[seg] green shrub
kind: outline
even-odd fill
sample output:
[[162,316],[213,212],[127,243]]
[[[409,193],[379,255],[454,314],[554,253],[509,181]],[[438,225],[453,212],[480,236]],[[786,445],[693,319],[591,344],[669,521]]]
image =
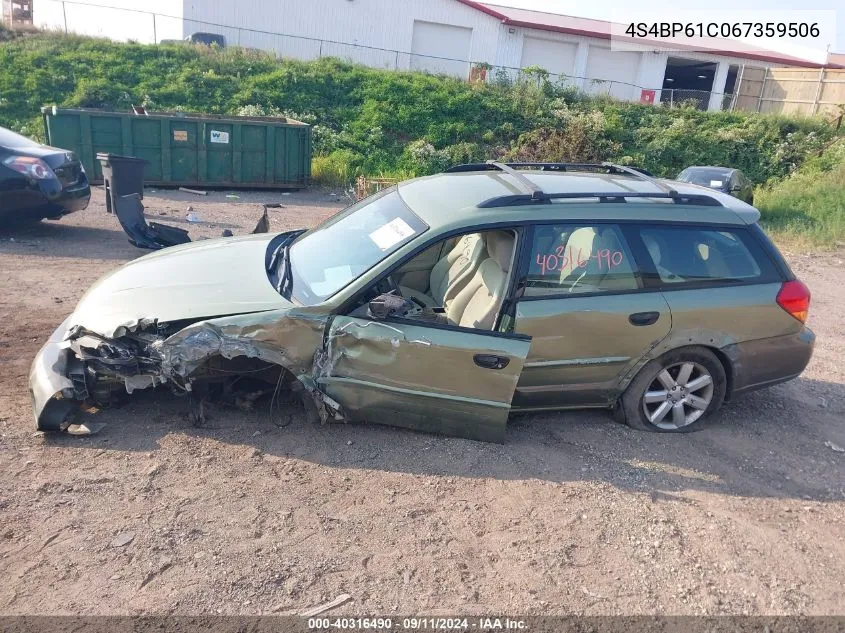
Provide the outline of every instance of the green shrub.
[[790,176],[779,182],[755,190],[755,204],[761,211],[763,224],[782,240],[806,242],[830,247],[838,242],[845,242],[845,140],[840,140],[832,145],[819,156],[809,160]]
[[350,185],[356,176],[355,164],[359,162],[359,158],[350,150],[337,150],[327,155],[315,155],[312,160],[312,179],[315,184],[331,187],[346,187]]
[[[44,105],[100,107],[125,111],[133,103],[163,110],[259,116],[287,116],[313,125],[314,180],[333,186],[345,185],[360,173],[372,176],[423,175],[442,170],[452,164],[502,157],[536,161],[589,161],[612,160],[641,166],[661,176],[673,177],[689,164],[722,165],[742,169],[757,185],[788,176],[833,139],[837,133],[821,119],[734,112],[703,112],[691,107],[668,108],[620,102],[609,97],[590,97],[575,89],[565,77],[553,83],[543,68],[527,69],[520,77],[504,71],[495,72],[490,83],[470,83],[442,76],[371,69],[328,57],[313,62],[279,59],[270,54],[236,48],[218,49],[201,46],[124,44],[57,33],[28,33],[24,36],[0,30],[0,104],[0,124],[40,138],[43,134],[39,110]],[[766,189],[760,200],[781,200],[776,207],[785,210],[787,190],[799,194],[799,183],[813,182],[818,188],[818,200],[788,198],[789,204],[804,210],[813,221],[789,216],[788,222],[803,222],[806,227],[834,227],[841,212],[838,192],[831,182],[833,171],[819,169],[811,176],[801,172],[784,182],[783,189]],[[767,213],[770,221],[776,223],[779,211],[772,206]]]

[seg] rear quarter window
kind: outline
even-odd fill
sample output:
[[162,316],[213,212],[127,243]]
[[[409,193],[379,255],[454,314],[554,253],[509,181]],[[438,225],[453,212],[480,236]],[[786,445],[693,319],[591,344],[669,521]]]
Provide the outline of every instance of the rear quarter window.
[[666,287],[702,284],[767,283],[778,280],[779,276],[771,260],[749,232],[742,228],[727,228],[680,226],[644,226],[639,229],[639,234],[653,268],[649,276],[659,285]]

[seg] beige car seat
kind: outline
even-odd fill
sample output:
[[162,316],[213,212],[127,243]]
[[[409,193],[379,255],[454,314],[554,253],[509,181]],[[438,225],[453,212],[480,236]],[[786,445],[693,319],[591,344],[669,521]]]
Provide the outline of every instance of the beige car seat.
[[[561,268],[560,279],[561,286],[571,289],[576,286],[587,273],[591,262],[597,235],[594,227],[582,227],[573,231],[566,243],[564,256],[567,258],[566,265]],[[588,266],[582,266],[578,264],[586,262]]]
[[515,239],[512,233],[504,231],[494,231],[485,234],[486,248],[489,257],[482,261],[474,275],[447,307],[446,313],[450,323],[464,327],[492,330],[507,289],[507,282],[513,258]]
[[643,234],[642,238],[653,261],[660,277],[663,282],[677,283],[685,280],[663,266],[662,265],[662,252],[663,248],[657,238],[647,234]]
[[[601,290],[606,291],[632,290],[638,287],[632,264],[619,239],[616,230],[611,227],[606,227],[601,231],[595,253],[602,260],[598,266],[600,273],[599,278],[595,280],[594,285]],[[607,260],[613,257],[615,253],[622,253],[622,260],[617,264],[613,264]]]
[[400,286],[400,290],[403,296],[424,307],[446,307],[469,280],[476,271],[481,262],[487,257],[484,242],[480,234],[470,234],[462,237],[448,253],[435,264],[430,274],[429,294],[423,293],[408,287]]

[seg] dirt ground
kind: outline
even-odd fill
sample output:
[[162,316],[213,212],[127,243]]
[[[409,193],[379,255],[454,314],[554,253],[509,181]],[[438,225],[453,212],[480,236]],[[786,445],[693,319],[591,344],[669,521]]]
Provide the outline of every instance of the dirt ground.
[[[28,366],[39,347],[97,276],[144,253],[128,244],[114,217],[106,215],[100,189],[87,211],[0,237],[0,614],[246,614],[295,613],[347,592],[353,599],[332,614],[450,614],[845,614],[845,453],[834,450],[845,445],[845,254],[791,253],[787,258],[813,292],[810,324],[819,336],[815,356],[802,378],[728,404],[715,422],[701,432],[671,436],[633,432],[599,411],[512,417],[506,445],[493,445],[371,426],[345,425],[311,426],[297,410],[271,420],[266,404],[252,412],[214,408],[204,429],[191,426],[186,402],[162,393],[140,393],[125,408],[102,412],[103,432],[91,437],[43,436],[35,432],[27,391]],[[189,228],[194,238],[251,232],[263,202],[281,202],[286,208],[271,211],[272,231],[313,224],[345,204],[334,192],[212,194],[206,198],[168,191],[146,192],[145,203],[151,218]],[[188,204],[206,224],[186,222]]]

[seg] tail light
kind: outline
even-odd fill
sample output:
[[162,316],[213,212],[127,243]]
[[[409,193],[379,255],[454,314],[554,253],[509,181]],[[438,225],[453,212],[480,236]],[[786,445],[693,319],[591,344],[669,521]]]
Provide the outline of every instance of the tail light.
[[56,177],[51,168],[43,161],[37,158],[22,156],[14,156],[4,160],[3,163],[8,167],[20,173],[37,180],[52,179]]
[[803,323],[807,320],[811,296],[809,289],[800,280],[793,280],[784,283],[781,288],[776,298],[777,304],[792,316]]

